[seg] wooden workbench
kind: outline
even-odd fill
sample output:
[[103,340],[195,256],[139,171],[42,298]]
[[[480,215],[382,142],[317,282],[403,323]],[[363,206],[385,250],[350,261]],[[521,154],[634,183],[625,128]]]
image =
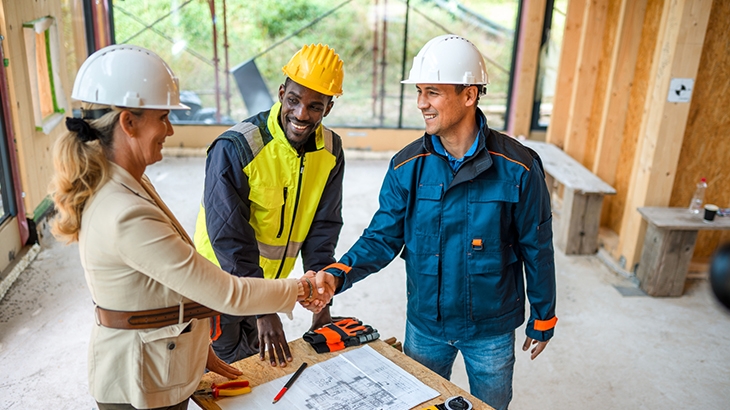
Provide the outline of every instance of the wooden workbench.
[[567,255],[595,254],[598,249],[598,235],[600,223],[602,203],[605,195],[616,195],[616,190],[554,144],[527,140],[521,142],[526,146],[531,148],[537,152],[541,159],[544,167],[546,182],[552,199],[555,181],[564,187],[562,205],[553,209],[554,215],[559,214],[559,218],[553,222],[553,228],[555,239],[555,244]]
[[[285,367],[272,367],[268,360],[260,361],[258,354],[232,364],[243,372],[241,378],[249,381],[254,389],[258,386],[294,372],[305,361],[311,365],[325,361],[342,353],[359,347],[352,347],[339,352],[318,354],[312,349],[310,345],[300,338],[288,343],[294,360]],[[473,410],[487,410],[492,408],[449,381],[443,378],[401,352],[380,340],[376,340],[367,344],[372,348],[430,387],[441,393],[439,397],[418,406],[414,409],[421,409],[430,405],[443,403],[447,399],[454,396],[462,396],[468,399],[473,405]],[[221,410],[210,395],[200,396],[194,395],[193,399],[203,410]],[[202,379],[198,388],[200,389],[209,387],[213,383],[221,383],[229,379],[214,373],[207,373]]]
[[730,230],[730,217],[717,217],[711,222],[703,222],[704,209],[700,214],[692,214],[685,208],[651,207],[642,207],[637,210],[647,222],[648,226],[644,240],[641,257],[636,273],[641,289],[651,296],[682,296],[689,265],[693,255],[697,236],[699,230]]

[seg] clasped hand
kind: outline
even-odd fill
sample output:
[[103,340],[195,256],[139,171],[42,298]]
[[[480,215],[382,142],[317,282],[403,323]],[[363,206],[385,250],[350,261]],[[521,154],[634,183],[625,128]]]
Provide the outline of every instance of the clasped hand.
[[329,303],[335,292],[335,280],[334,276],[326,272],[322,271],[317,272],[310,270],[299,279],[304,289],[304,299],[299,302],[303,307],[317,314]]

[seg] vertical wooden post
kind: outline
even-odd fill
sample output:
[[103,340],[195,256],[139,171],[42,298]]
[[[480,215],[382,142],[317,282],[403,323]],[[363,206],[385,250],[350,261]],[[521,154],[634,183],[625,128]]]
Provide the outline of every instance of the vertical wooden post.
[[583,24],[575,74],[575,83],[572,90],[571,103],[564,147],[564,151],[581,163],[585,163],[585,151],[588,129],[590,122],[593,99],[597,85],[597,76],[602,53],[602,42],[607,16],[608,0],[592,0],[587,4],[584,14],[584,24]]
[[563,37],[563,41],[558,69],[558,74],[550,123],[547,130],[546,141],[554,144],[563,149],[566,136],[566,131],[570,117],[569,115],[575,80],[576,65],[578,64],[578,54],[582,30],[584,13],[588,0],[570,0],[568,4]]
[[528,136],[531,128],[531,122],[541,41],[546,7],[546,0],[524,0],[522,4],[522,10],[515,71],[515,81],[513,87],[512,101],[510,103],[510,118],[508,122],[508,134],[516,136],[520,135]]
[[[634,161],[634,156],[637,151],[641,124],[644,114],[644,109],[649,93],[649,84],[653,78],[652,65],[657,42],[659,41],[660,23],[664,5],[669,0],[647,0],[646,10],[644,14],[638,48],[637,58],[625,113],[626,117],[624,127],[616,132],[621,134],[621,139],[615,142],[620,148],[612,185],[616,188],[618,194],[606,198],[601,222],[620,235],[622,222]],[[616,247],[617,241],[611,249],[612,254],[617,260],[622,256]]]
[[594,94],[586,123],[583,124],[584,130],[584,156],[582,164],[592,171],[597,158],[602,156],[599,144],[599,131],[607,102],[610,101],[611,86],[617,59],[616,51],[620,38],[624,15],[629,0],[614,0],[608,2],[606,13],[606,20],[602,38],[600,54],[598,62],[598,71],[596,75]]
[[623,0],[618,21],[617,33],[618,37],[611,54],[609,73],[606,79],[606,92],[604,96],[598,120],[600,121],[596,131],[596,148],[593,159],[593,165],[589,169],[610,185],[614,185],[616,178],[616,169],[621,153],[621,144],[631,90],[637,59],[645,13],[648,0]]
[[651,73],[652,73],[640,129],[639,139],[621,225],[620,237],[617,250],[625,259],[630,270],[638,261],[646,226],[636,209],[641,206],[664,206],[668,205],[676,172],[680,149],[684,135],[690,104],[686,102],[667,102],[671,78],[692,78],[696,76],[712,4],[712,0],[667,0],[664,5]]

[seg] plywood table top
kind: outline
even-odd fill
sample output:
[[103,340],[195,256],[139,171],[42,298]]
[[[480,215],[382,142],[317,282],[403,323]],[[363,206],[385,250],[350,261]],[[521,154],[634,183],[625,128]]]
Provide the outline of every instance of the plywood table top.
[[[243,372],[241,378],[249,381],[254,389],[258,386],[294,372],[303,362],[307,362],[311,365],[325,361],[342,353],[360,347],[352,347],[338,352],[319,354],[305,341],[300,338],[289,343],[293,361],[283,368],[271,366],[268,360],[260,361],[258,354],[232,364]],[[380,340],[377,340],[366,344],[442,395],[415,408],[421,409],[434,404],[441,404],[447,399],[454,396],[462,396],[468,399],[473,405],[474,410],[487,410],[492,408],[454,384],[438,375],[401,352]],[[203,410],[221,410],[211,396],[196,396],[192,398]],[[214,373],[208,373],[203,376],[198,389],[208,388],[213,383],[222,383],[229,380],[224,377]]]

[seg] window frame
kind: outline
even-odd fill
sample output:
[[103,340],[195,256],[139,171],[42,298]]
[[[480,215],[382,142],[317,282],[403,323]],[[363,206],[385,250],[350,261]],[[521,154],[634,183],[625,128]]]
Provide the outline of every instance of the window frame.
[[[59,56],[60,50],[57,21],[53,16],[45,16],[23,24],[23,32],[26,48],[26,56],[33,108],[35,129],[48,135],[62,120],[67,110],[64,92],[58,70],[61,65]],[[37,61],[38,53],[37,42],[39,34],[43,36],[45,48],[45,61],[46,67],[42,73]],[[41,95],[41,83],[43,75],[48,75],[49,96],[45,97]],[[53,105],[50,114],[44,116],[42,106],[49,103]],[[50,101],[43,99],[50,97]]]

